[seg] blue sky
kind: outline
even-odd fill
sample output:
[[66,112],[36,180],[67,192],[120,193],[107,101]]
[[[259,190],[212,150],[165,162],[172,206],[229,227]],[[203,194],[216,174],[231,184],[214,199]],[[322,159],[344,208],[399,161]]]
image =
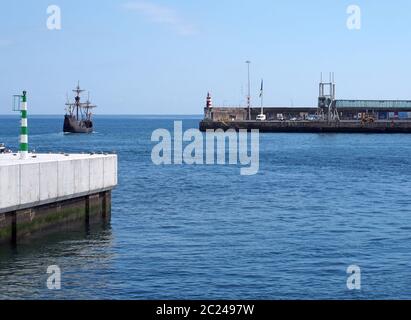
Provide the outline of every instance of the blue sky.
[[[63,114],[66,92],[72,89],[78,80],[91,92],[92,99],[99,107],[98,114],[200,114],[205,103],[205,94],[211,90],[215,104],[236,105],[243,103],[247,85],[245,60],[251,59],[253,101],[258,104],[258,94],[261,78],[265,81],[265,101],[267,105],[315,105],[320,72],[335,71],[338,98],[411,99],[411,3],[407,1],[336,0],[290,1],[257,0],[253,1],[229,0],[213,1],[117,0],[12,0],[0,2],[0,114],[11,114],[11,96],[25,88],[29,93],[30,113],[35,114]],[[347,30],[347,7],[352,4],[359,5],[362,11],[362,28],[358,31]],[[62,13],[62,29],[58,31],[47,30],[47,7],[52,4],[60,6]]]

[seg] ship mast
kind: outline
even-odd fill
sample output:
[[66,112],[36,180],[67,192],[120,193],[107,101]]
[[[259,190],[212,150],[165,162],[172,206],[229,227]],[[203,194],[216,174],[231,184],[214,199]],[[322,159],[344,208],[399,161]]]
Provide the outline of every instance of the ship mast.
[[76,118],[77,121],[91,121],[91,109],[95,108],[98,106],[91,104],[90,99],[90,94],[88,94],[88,97],[86,102],[81,102],[81,95],[85,90],[80,89],[79,81],[77,87],[73,90],[72,90],[75,94],[75,99],[74,103],[70,103],[67,96],[67,100],[68,100],[66,104],[68,113],[71,115],[69,116]]
[[88,92],[88,96],[84,109],[85,107],[86,119],[89,120],[90,120],[91,116],[91,112],[90,110],[94,108],[96,108],[96,106],[91,104],[90,97],[90,92]]
[[85,91],[80,89],[79,81],[78,82],[77,88],[72,91],[76,93],[75,101],[76,111],[76,118],[79,119],[79,110],[81,106],[80,99],[80,94]]

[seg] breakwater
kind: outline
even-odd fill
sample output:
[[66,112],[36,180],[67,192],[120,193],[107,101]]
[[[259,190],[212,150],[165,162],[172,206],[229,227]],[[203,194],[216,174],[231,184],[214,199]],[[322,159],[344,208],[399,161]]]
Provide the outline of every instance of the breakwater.
[[366,123],[359,121],[336,121],[332,122],[324,121],[215,121],[206,119],[201,121],[199,127],[202,132],[210,129],[215,130],[219,129],[226,130],[232,129],[237,130],[249,130],[257,129],[261,132],[272,133],[279,132],[294,133],[411,133],[411,121],[378,121],[370,123]]
[[101,219],[110,219],[111,207],[111,191],[117,184],[117,155],[89,154],[28,154],[27,159],[21,160],[18,154],[1,154],[0,162],[0,243],[16,243],[21,239],[26,237],[66,226],[70,224],[88,223]]

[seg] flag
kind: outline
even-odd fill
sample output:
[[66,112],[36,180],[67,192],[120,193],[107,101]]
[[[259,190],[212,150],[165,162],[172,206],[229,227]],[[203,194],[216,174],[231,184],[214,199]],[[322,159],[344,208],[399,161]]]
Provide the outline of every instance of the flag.
[[263,94],[264,88],[263,80],[261,80],[261,83],[260,96],[258,97],[262,98]]

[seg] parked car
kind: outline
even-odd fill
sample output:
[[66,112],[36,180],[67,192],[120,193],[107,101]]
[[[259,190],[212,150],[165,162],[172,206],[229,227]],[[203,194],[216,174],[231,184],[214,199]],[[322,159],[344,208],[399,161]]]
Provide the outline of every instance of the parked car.
[[320,120],[319,116],[317,115],[309,115],[307,118],[308,121],[316,121]]

